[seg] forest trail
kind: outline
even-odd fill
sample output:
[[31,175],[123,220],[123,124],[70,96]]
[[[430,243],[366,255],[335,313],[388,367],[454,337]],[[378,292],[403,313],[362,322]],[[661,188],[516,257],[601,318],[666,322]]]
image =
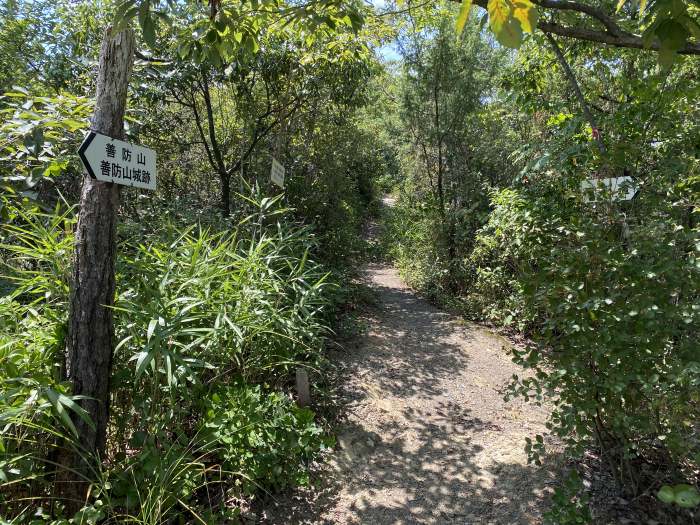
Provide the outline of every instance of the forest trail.
[[522,374],[522,370],[511,361],[503,347],[511,343],[486,329],[435,308],[420,298],[403,283],[396,270],[385,264],[371,264],[366,270],[367,283],[377,292],[379,304],[365,317],[369,327],[353,348],[339,356],[346,380],[341,390],[348,418],[338,430],[338,444],[328,464],[313,475],[317,485],[271,504],[260,518],[262,523],[416,524],[442,524],[447,523],[495,525],[540,523],[548,495],[556,484],[555,465],[527,465],[524,438],[545,431],[546,411],[519,401],[504,402],[501,390],[514,373]]

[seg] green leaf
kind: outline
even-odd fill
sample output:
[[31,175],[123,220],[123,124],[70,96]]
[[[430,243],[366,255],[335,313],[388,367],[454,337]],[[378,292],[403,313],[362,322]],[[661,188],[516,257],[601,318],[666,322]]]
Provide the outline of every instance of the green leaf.
[[655,33],[659,39],[661,46],[661,48],[676,51],[682,48],[685,44],[688,37],[688,30],[681,24],[673,20],[665,20],[658,28]]
[[154,48],[156,41],[155,25],[152,17],[151,17],[149,12],[146,16],[141,25],[142,30],[145,42],[150,46]]
[[522,30],[520,24],[512,17],[512,5],[510,0],[489,0],[488,5],[488,9],[490,26],[498,41],[503,45],[510,48],[518,48],[522,41]]
[[538,16],[539,15],[537,7],[529,0],[515,0],[513,3],[513,17],[520,22],[520,25],[523,31],[529,33],[533,33],[537,26]]
[[[86,410],[76,403],[73,399],[63,394],[59,394],[58,399],[59,402],[74,412],[94,430],[95,430],[95,425],[91,418]],[[83,399],[83,396],[77,396],[76,399],[79,398]]]
[[150,340],[153,334],[158,323],[158,320],[154,319],[151,319],[148,326],[147,333],[147,341],[151,341]]
[[675,498],[675,491],[671,486],[665,485],[660,488],[657,494],[658,499],[665,503],[670,504],[674,502]]
[[682,508],[693,508],[700,505],[700,495],[695,487],[685,484],[679,484],[674,487],[675,497],[675,503]]
[[469,16],[471,10],[472,4],[472,0],[463,0],[458,17],[456,23],[456,31],[459,36],[462,33]]
[[152,349],[151,350],[138,353],[135,357],[137,358],[135,377],[137,380],[141,376],[149,364],[154,360],[155,356],[156,350]]
[[87,123],[74,120],[70,119],[66,119],[60,123],[71,132],[74,132],[78,130],[83,129],[87,127]]
[[128,26],[131,19],[137,14],[139,7],[134,5],[136,1],[132,0],[126,0],[118,5],[115,11],[115,16],[113,26],[113,31],[118,32],[122,30]]
[[71,431],[73,435],[78,436],[77,429],[76,429],[68,414],[66,413],[58,399],[58,393],[50,388],[46,388],[45,392],[48,399],[57,414],[65,426]]
[[658,62],[663,70],[668,70],[673,64],[675,60],[676,56],[675,51],[665,48],[661,48],[658,53]]
[[150,0],[145,0],[140,4],[138,14],[139,26],[143,27],[146,19],[149,15],[150,5]]

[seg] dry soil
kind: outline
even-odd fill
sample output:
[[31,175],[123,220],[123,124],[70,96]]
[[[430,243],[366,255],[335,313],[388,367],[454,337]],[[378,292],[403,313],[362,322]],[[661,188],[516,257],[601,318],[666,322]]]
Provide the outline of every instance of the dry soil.
[[352,350],[345,352],[341,360],[346,380],[340,388],[347,407],[347,419],[338,432],[338,445],[327,462],[314,473],[314,487],[271,501],[257,518],[261,523],[396,524],[540,524],[550,494],[557,481],[557,458],[551,458],[541,467],[526,464],[525,437],[544,432],[545,410],[516,401],[504,402],[501,391],[513,374],[523,372],[507,355],[508,341],[495,333],[437,309],[419,297],[402,282],[395,269],[382,263],[368,266],[365,278],[378,294],[379,304],[367,317],[368,329]]

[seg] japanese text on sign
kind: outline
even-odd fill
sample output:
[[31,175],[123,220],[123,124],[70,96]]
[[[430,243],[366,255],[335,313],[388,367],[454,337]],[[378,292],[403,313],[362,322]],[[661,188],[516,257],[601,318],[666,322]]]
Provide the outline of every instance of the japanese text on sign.
[[156,186],[156,156],[154,151],[144,147],[108,137],[91,131],[86,137],[79,150],[80,157],[89,175],[101,181],[154,190]]

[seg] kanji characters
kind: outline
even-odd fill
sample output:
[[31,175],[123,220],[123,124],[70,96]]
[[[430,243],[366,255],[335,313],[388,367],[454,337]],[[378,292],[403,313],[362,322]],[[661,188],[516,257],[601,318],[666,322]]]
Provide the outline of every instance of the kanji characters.
[[148,187],[155,186],[155,173],[150,163],[149,151],[139,146],[132,145],[119,140],[109,138],[98,148],[104,148],[102,158],[94,160],[89,173],[103,181],[139,187]]
[[111,177],[111,167],[109,162],[105,160],[101,160],[100,167],[101,175],[104,177]]

